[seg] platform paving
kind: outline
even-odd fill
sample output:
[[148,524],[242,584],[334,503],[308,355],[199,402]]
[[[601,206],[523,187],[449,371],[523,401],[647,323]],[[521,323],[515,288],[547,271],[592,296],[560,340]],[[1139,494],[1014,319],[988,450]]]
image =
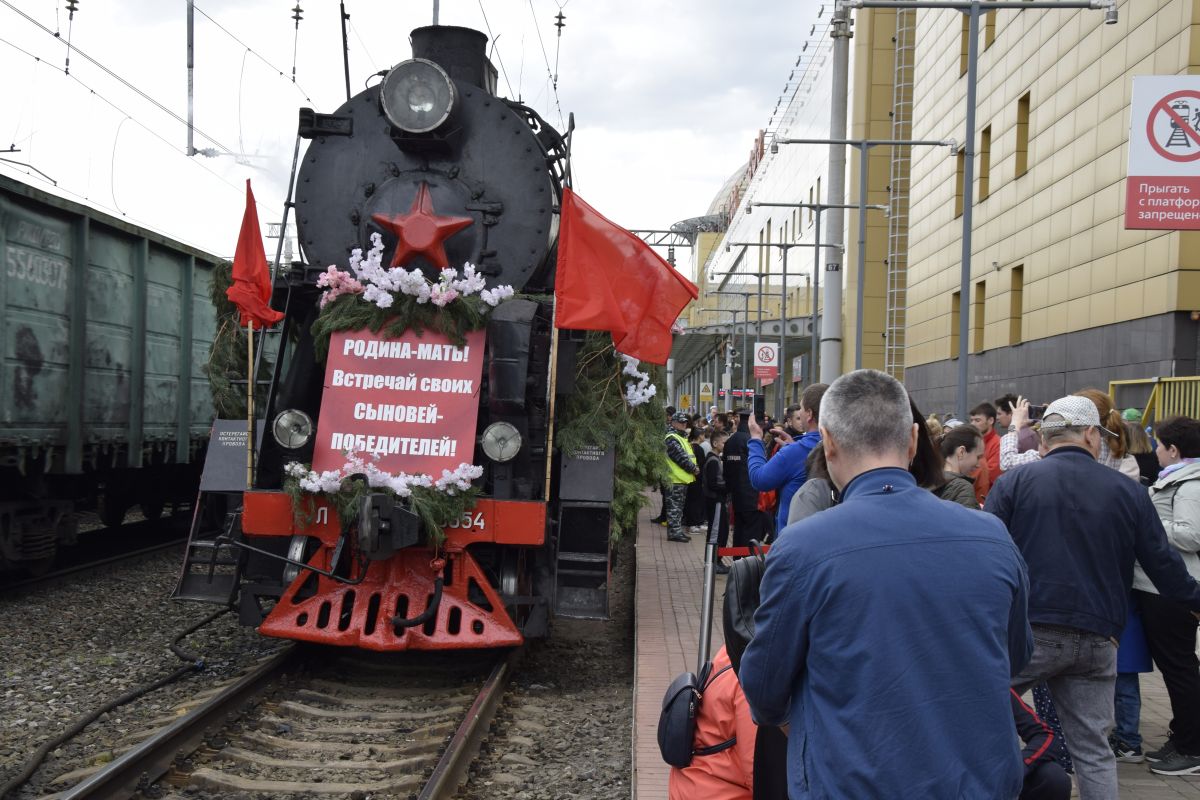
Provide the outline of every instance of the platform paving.
[[[635,679],[633,735],[633,800],[666,800],[669,769],[659,755],[656,736],[661,700],[671,680],[679,673],[696,669],[704,550],[703,536],[693,536],[688,544],[667,542],[665,527],[650,523],[650,516],[659,506],[655,497],[640,516],[637,541]],[[1200,800],[1200,777],[1165,777],[1151,773],[1145,764],[1119,764],[1120,797],[1124,800]],[[1159,673],[1143,674],[1141,681],[1143,703],[1141,731],[1150,750],[1165,740],[1170,713],[1169,701]],[[723,643],[720,626],[724,577],[717,577],[712,648],[715,652]]]

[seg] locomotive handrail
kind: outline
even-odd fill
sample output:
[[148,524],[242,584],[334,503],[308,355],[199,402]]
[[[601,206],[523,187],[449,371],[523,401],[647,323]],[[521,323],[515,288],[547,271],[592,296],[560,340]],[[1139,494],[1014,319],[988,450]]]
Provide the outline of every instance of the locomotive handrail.
[[230,537],[222,535],[213,540],[216,545],[227,545],[244,549],[269,558],[279,560],[303,570],[307,570],[347,585],[358,585],[366,579],[367,571],[365,559],[359,559],[360,572],[361,576],[356,579],[345,578],[337,575],[330,571],[323,570],[307,563],[302,562],[255,547],[244,542],[237,541]]

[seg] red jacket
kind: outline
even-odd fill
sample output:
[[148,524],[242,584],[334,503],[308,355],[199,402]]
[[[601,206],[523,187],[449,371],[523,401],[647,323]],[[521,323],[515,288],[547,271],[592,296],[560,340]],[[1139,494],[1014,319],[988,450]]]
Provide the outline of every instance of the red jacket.
[[[704,692],[696,722],[694,748],[714,746],[737,736],[736,744],[715,754],[695,756],[690,766],[683,768],[672,768],[668,782],[670,800],[751,800],[753,793],[753,773],[755,744],[757,729],[735,673],[731,668],[714,678]],[[721,647],[713,661],[712,676],[731,664],[725,647]]]

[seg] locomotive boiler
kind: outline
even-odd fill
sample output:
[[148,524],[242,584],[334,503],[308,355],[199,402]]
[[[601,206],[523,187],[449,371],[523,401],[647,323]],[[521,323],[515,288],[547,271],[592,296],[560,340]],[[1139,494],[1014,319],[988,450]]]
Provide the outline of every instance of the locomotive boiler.
[[[555,399],[571,391],[577,335],[552,327],[558,204],[570,179],[569,140],[521,103],[499,97],[482,32],[438,25],[412,31],[413,55],[329,115],[302,108],[298,136],[309,142],[293,173],[295,221],[304,259],[275,280],[272,306],[285,312],[272,381],[258,401],[262,412],[252,487],[243,491],[246,466],[233,449],[210,446],[201,502],[223,508],[221,529],[206,532],[196,523],[176,597],[237,604],[242,621],[271,636],[380,650],[468,648],[511,645],[544,633],[554,612],[605,616],[612,456],[602,449],[565,458],[553,448]],[[344,331],[331,337],[327,356],[314,328],[320,315],[321,275],[331,265],[342,265],[374,239],[382,246],[382,267],[419,268],[430,279],[469,262],[489,286],[510,286],[518,294],[492,308],[482,327],[456,343],[427,328],[403,333]],[[478,500],[431,538],[413,506],[391,492],[363,490],[348,508],[324,501],[301,503],[284,490],[292,465],[314,463],[336,449],[384,452],[397,472],[420,474],[439,456],[473,464]],[[334,368],[339,358],[361,364],[395,363],[399,372]],[[220,435],[245,443],[246,421],[217,423]],[[393,401],[374,402],[365,390],[383,386],[409,391]],[[392,434],[391,421],[425,425],[422,435]],[[372,420],[374,434],[354,427]]]

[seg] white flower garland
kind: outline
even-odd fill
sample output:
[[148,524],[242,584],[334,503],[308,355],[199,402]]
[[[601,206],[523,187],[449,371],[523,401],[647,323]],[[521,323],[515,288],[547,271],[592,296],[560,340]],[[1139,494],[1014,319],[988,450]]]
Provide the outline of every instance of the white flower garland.
[[381,235],[377,232],[370,235],[372,246],[364,259],[362,248],[356,248],[351,252],[349,263],[352,273],[338,270],[332,264],[318,279],[318,286],[325,288],[320,301],[321,307],[342,294],[361,294],[363,299],[385,309],[393,305],[397,293],[414,297],[418,304],[430,303],[443,308],[456,299],[476,294],[491,308],[515,294],[511,285],[503,285],[485,290],[485,280],[471,263],[464,263],[461,279],[457,270],[450,268],[442,269],[437,283],[430,282],[419,269],[406,270],[401,267],[386,268],[382,266],[383,245]]
[[640,360],[618,352],[617,354],[624,363],[622,374],[630,376],[635,380],[626,384],[626,399],[631,407],[637,407],[649,401],[656,393],[657,389],[651,382],[649,373],[638,371]]
[[433,488],[450,496],[469,489],[472,481],[482,476],[484,468],[463,462],[454,470],[443,470],[441,477],[436,480],[425,474],[410,475],[406,473],[394,475],[380,469],[372,463],[367,462],[353,451],[347,451],[346,456],[347,460],[341,469],[316,472],[300,462],[290,462],[285,467],[286,474],[297,479],[301,488],[309,493],[338,494],[343,479],[354,474],[364,474],[371,488],[387,488],[401,498],[411,497],[413,487]]

